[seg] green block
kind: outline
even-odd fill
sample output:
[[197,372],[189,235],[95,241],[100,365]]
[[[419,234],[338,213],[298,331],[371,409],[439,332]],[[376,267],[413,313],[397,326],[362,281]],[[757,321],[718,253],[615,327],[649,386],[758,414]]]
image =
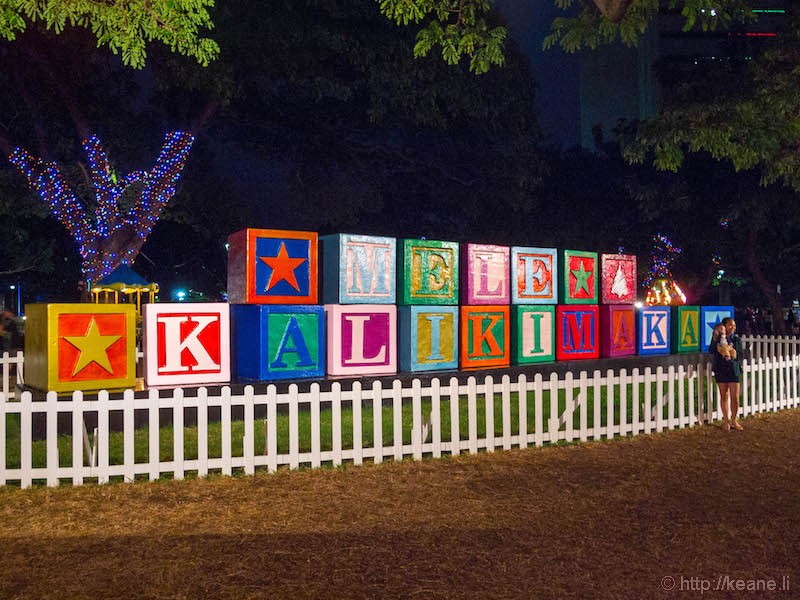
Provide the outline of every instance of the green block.
[[459,305],[459,246],[457,242],[405,239],[402,245],[402,262],[398,271],[398,302],[403,305]]
[[561,303],[571,305],[581,305],[598,304],[598,261],[598,253],[585,251],[563,250],[559,256],[561,282],[560,286]]
[[702,330],[700,324],[700,306],[677,306],[672,308],[671,329],[672,345],[673,351],[680,353],[691,353],[700,351],[700,343]]
[[555,323],[555,305],[512,305],[512,364],[519,365],[523,364],[549,362],[555,361],[555,342],[556,338]]

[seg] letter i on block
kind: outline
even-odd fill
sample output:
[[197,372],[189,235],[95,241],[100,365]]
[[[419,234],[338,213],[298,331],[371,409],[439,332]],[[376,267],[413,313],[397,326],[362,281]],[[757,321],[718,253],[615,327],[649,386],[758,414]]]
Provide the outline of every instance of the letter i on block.
[[396,242],[394,238],[344,234],[337,234],[320,237],[323,268],[323,301],[327,304],[394,304],[396,300]]
[[277,306],[231,305],[232,325],[232,360],[234,373],[239,379],[261,381],[304,378],[322,378],[325,374],[325,349],[324,308],[318,305],[285,305]]
[[458,307],[450,306],[402,306],[398,308],[399,345],[398,349],[400,370],[407,372],[442,370],[458,370]]
[[229,305],[225,303],[179,303],[167,304],[156,303],[144,305],[145,382],[148,386],[222,383],[230,381],[230,340]]
[[535,304],[556,305],[558,300],[557,250],[548,248],[518,247],[511,247],[511,254],[511,304]]
[[707,351],[711,342],[712,335],[714,327],[727,317],[734,318],[734,308],[731,306],[702,306],[700,314],[700,319],[702,331],[701,351]]
[[228,301],[233,304],[316,304],[318,300],[318,239],[316,233],[310,232],[257,229],[246,229],[233,234],[228,238]]
[[513,338],[512,349],[512,363],[518,365],[532,363],[550,362],[555,360],[555,306],[529,306],[515,305],[511,307],[514,324],[512,331]]
[[670,308],[665,306],[645,306],[639,310],[639,329],[637,346],[639,355],[661,355],[670,353]]
[[397,372],[397,311],[395,305],[325,305],[328,341],[328,374],[336,376],[376,374],[389,374]]
[[601,344],[601,356],[606,357],[616,357],[636,354],[635,309],[634,305],[601,305],[600,310]]
[[136,309],[132,304],[109,305],[103,304],[26,304],[25,367],[25,383],[31,387],[47,391],[66,392],[78,390],[90,390],[132,388],[136,381],[136,341],[135,337]]
[[469,243],[461,246],[463,253],[461,267],[463,281],[462,286],[462,296],[464,304],[475,305],[489,305],[508,304],[510,299],[510,247]]
[[636,303],[637,281],[637,264],[635,255],[613,254],[601,254],[601,300],[603,304],[619,305]]
[[700,344],[700,339],[702,331],[700,327],[700,306],[677,306],[672,308],[671,320],[672,340],[672,349],[678,353],[689,353],[701,351]]
[[594,252],[588,252],[568,250],[563,250],[561,256],[560,271],[562,275],[562,290],[563,304],[598,304],[598,255]]
[[402,264],[398,265],[398,298],[400,305],[457,305],[459,301],[459,244],[455,242],[403,239]]
[[599,310],[597,305],[583,306],[572,306],[558,305],[556,309],[556,325],[557,335],[556,356],[558,361],[569,360],[577,360],[599,358]]
[[510,313],[509,306],[461,306],[461,369],[469,369],[504,367],[510,365]]

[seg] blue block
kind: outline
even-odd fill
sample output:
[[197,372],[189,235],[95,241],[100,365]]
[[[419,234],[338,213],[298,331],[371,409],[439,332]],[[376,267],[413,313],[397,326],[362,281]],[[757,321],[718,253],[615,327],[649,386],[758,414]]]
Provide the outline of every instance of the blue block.
[[671,335],[670,323],[671,313],[670,308],[666,306],[645,306],[638,311],[637,342],[638,355],[662,355],[670,353]]
[[707,352],[710,344],[714,327],[727,317],[734,318],[734,308],[731,306],[703,306],[700,310],[700,325],[702,333],[700,352]]
[[347,234],[336,234],[320,237],[323,271],[323,303],[328,304],[394,304],[396,300],[396,242],[394,238]]
[[232,373],[236,379],[258,381],[325,377],[325,350],[324,307],[319,305],[231,305],[231,329],[232,333],[231,354]]
[[398,306],[399,350],[399,370],[409,372],[443,370],[458,370],[458,310],[457,306],[429,306]]

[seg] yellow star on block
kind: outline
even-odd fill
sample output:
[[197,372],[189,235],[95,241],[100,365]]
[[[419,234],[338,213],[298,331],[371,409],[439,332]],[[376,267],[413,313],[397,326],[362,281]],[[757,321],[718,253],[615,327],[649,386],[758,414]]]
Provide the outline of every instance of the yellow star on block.
[[72,375],[73,377],[93,362],[97,363],[101,367],[111,374],[114,374],[107,353],[107,349],[123,336],[119,335],[101,335],[97,323],[93,317],[90,322],[86,336],[64,336],[63,338],[80,351],[79,357]]

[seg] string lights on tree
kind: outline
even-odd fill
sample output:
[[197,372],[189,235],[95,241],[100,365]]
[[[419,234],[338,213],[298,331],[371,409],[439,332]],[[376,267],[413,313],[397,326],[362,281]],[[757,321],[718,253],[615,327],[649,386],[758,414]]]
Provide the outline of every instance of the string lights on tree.
[[[118,179],[99,139],[94,135],[82,143],[88,161],[90,178],[96,194],[96,206],[93,214],[83,206],[64,179],[57,165],[33,156],[21,148],[16,148],[8,158],[27,178],[29,185],[49,206],[52,213],[68,230],[78,244],[84,276],[89,283],[97,281],[121,265],[133,262],[156,222],[160,212],[175,194],[176,187],[195,137],[189,133],[174,131],[167,134],[154,167],[148,171],[138,170]],[[141,185],[140,195],[128,211],[118,203],[126,189],[137,182]]]
[[648,306],[659,305],[673,305],[686,303],[686,297],[678,284],[675,280],[669,266],[682,251],[679,247],[675,246],[667,237],[659,233],[654,238],[654,248],[652,254],[653,263],[650,271],[643,284],[648,288],[645,302]]

